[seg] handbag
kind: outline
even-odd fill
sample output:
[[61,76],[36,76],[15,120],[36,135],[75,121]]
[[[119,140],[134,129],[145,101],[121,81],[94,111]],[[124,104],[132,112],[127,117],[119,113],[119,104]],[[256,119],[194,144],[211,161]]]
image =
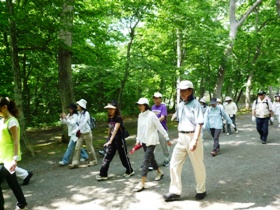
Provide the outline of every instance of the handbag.
[[80,131],[79,129],[76,133],[76,137],[78,137],[78,139],[81,135]]
[[130,135],[125,126],[122,126],[123,128],[124,129],[120,128],[122,133],[123,133],[123,137],[126,138],[130,136]]

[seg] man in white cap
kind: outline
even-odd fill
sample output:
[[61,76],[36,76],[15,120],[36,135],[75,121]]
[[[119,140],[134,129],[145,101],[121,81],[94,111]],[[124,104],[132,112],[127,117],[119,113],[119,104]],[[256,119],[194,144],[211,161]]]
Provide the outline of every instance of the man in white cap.
[[271,101],[265,98],[266,96],[266,92],[264,91],[259,91],[257,100],[254,101],[252,107],[252,121],[255,122],[256,122],[256,126],[257,130],[260,135],[260,139],[262,142],[262,144],[266,144],[268,135],[268,130],[269,120],[272,120],[273,122],[273,116],[272,105]]
[[[225,101],[226,103],[224,105],[225,112],[227,113],[230,118],[231,118],[232,122],[235,126],[234,131],[235,129],[235,133],[239,133],[238,132],[235,121],[235,117],[238,110],[236,103],[232,101],[232,98],[228,96],[225,97]],[[227,122],[227,135],[230,135],[231,133],[231,124],[228,124]]]
[[[165,104],[163,103],[162,102],[162,94],[158,92],[155,92],[153,96],[154,105],[152,106],[151,110],[156,114],[165,130],[168,131],[167,126],[167,109]],[[165,138],[160,134],[159,135],[159,140],[162,148],[164,159],[163,166],[167,167],[169,166],[170,156],[170,148],[167,146]]]
[[172,201],[180,199],[180,197],[182,190],[182,182],[181,178],[182,168],[185,161],[188,156],[190,158],[194,173],[196,182],[196,194],[195,199],[200,200],[205,198],[206,194],[205,181],[206,183],[206,175],[205,168],[203,160],[203,146],[201,136],[201,131],[203,123],[203,114],[201,106],[199,102],[195,99],[194,94],[194,89],[192,81],[185,80],[180,82],[178,88],[180,91],[180,95],[183,101],[178,104],[177,111],[177,119],[179,123],[178,126],[179,137],[173,151],[170,163],[170,174],[171,180],[170,185],[169,192],[163,196],[166,201]]

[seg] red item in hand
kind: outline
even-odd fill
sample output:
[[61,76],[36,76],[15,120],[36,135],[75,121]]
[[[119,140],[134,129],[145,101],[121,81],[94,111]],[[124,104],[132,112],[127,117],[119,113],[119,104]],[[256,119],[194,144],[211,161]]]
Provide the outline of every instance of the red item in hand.
[[142,147],[143,146],[139,143],[140,144],[135,145],[129,153],[130,154],[132,154],[136,151]]

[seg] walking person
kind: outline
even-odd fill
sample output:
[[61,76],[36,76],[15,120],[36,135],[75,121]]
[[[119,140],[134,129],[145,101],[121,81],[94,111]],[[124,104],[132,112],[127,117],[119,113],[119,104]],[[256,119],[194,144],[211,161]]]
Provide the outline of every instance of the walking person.
[[94,148],[93,149],[92,138],[92,132],[89,124],[90,122],[90,115],[86,108],[87,101],[83,99],[80,99],[80,100],[76,102],[77,106],[77,110],[79,111],[78,124],[77,128],[76,128],[72,131],[71,135],[74,134],[78,135],[78,139],[76,144],[73,158],[72,163],[73,164],[69,165],[70,169],[78,168],[79,164],[81,149],[84,142],[86,145],[87,150],[89,158],[89,161],[88,166],[93,166],[98,164]]
[[159,140],[158,131],[163,135],[168,145],[171,146],[168,134],[160,122],[157,116],[151,111],[150,112],[149,102],[147,98],[140,98],[136,103],[140,111],[138,118],[137,128],[136,145],[140,143],[142,146],[145,153],[142,167],[141,180],[135,187],[133,191],[138,192],[144,189],[147,175],[149,170],[149,166],[152,165],[153,169],[157,171],[157,174],[154,180],[157,181],[161,180],[163,178],[164,174],[160,169],[154,155],[154,151],[157,144],[159,144]]
[[278,122],[278,128],[280,128],[280,97],[279,95],[275,95],[273,105],[273,111],[275,117],[276,115]]
[[173,151],[170,163],[170,176],[171,180],[169,190],[169,192],[163,196],[166,201],[172,201],[180,199],[182,191],[182,167],[185,162],[187,157],[189,156],[193,169],[196,182],[196,194],[195,198],[198,200],[204,199],[206,195],[206,190],[205,186],[206,178],[206,173],[204,163],[203,146],[201,137],[201,133],[203,122],[203,115],[202,108],[199,102],[195,99],[194,95],[194,91],[193,82],[186,80],[180,82],[178,87],[176,88],[180,90],[180,96],[183,100],[178,104],[177,108],[178,132],[178,139]]
[[272,122],[273,120],[273,116],[272,105],[271,101],[266,98],[266,92],[264,91],[259,91],[258,94],[258,98],[253,102],[252,109],[252,121],[255,122],[256,122],[256,128],[260,136],[260,141],[261,139],[262,144],[266,144],[268,135],[268,127],[270,119]]
[[209,128],[210,130],[211,135],[214,141],[213,148],[212,152],[211,150],[211,155],[214,156],[216,156],[220,150],[219,137],[222,130],[223,124],[223,119],[225,120],[227,124],[232,126],[235,127],[235,125],[233,125],[231,118],[225,113],[224,109],[222,109],[218,106],[216,98],[212,98],[210,101],[210,106],[207,110],[204,117],[204,126]]
[[127,169],[126,170],[123,176],[127,178],[133,176],[134,172],[131,166],[127,151],[127,146],[126,144],[124,132],[125,128],[123,124],[123,119],[120,113],[120,111],[115,102],[112,102],[107,104],[108,105],[103,108],[107,109],[108,115],[108,121],[107,119],[108,127],[108,141],[103,146],[107,148],[106,151],[100,171],[96,178],[99,181],[108,179],[108,172],[110,164],[114,157],[116,153],[117,150],[123,166]]
[[1,187],[2,184],[5,179],[17,200],[16,210],[23,209],[28,209],[26,200],[22,190],[17,180],[15,171],[17,164],[21,159],[20,142],[20,127],[17,119],[19,112],[17,107],[14,101],[10,100],[7,98],[0,97],[0,114],[4,117],[0,121],[0,210],[4,210],[4,200],[3,193]]
[[[61,124],[66,124],[68,129],[68,135],[70,138],[67,149],[61,161],[59,161],[59,165],[64,166],[68,165],[70,157],[76,145],[78,138],[75,133],[72,133],[74,129],[76,129],[78,126],[78,116],[77,105],[72,103],[68,105],[68,114],[62,113],[60,119]],[[81,149],[81,157],[80,161],[84,162],[85,161],[89,158],[87,153],[82,147]]]
[[[225,99],[224,109],[227,115],[231,118],[232,122],[232,124],[234,124],[235,128],[234,126],[235,133],[239,133],[238,132],[236,125],[236,114],[238,110],[236,103],[232,101],[232,98],[228,96],[226,96]],[[231,133],[231,124],[228,124],[227,122],[227,135],[230,135]]]
[[[202,97],[199,101],[201,105],[203,114],[203,117],[208,107],[205,99],[203,98]],[[204,141],[203,137],[204,133],[204,129],[205,131],[204,127],[202,127],[201,136],[202,141]]]
[[[162,94],[158,92],[155,92],[153,96],[154,105],[152,106],[151,110],[156,114],[165,130],[168,131],[167,124],[167,108],[165,104],[163,103],[162,102]],[[164,157],[163,166],[167,167],[169,166],[170,158],[170,148],[166,143],[166,141],[164,137],[159,133],[159,139],[163,154]]]

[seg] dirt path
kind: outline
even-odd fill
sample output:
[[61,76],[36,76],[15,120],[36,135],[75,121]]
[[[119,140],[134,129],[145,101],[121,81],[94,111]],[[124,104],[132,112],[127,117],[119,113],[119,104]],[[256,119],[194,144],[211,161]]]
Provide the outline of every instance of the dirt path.
[[[153,181],[156,172],[149,172],[147,185],[144,191],[137,193],[132,192],[133,187],[137,184],[140,178],[140,168],[143,158],[143,151],[136,151],[130,158],[136,174],[128,179],[123,178],[124,169],[121,165],[118,155],[114,159],[109,169],[110,177],[108,181],[99,182],[94,179],[99,170],[102,159],[99,155],[99,166],[87,167],[71,170],[66,167],[60,167],[57,163],[62,154],[57,152],[56,148],[51,151],[44,151],[37,147],[38,157],[32,160],[27,160],[20,165],[35,172],[30,184],[22,186],[31,210],[70,210],[74,209],[85,210],[142,210],[146,208],[150,210],[165,210],[170,209],[174,210],[197,209],[229,210],[246,209],[269,209],[273,210],[280,209],[280,130],[276,125],[270,126],[268,144],[262,145],[256,132],[255,126],[251,121],[250,115],[239,115],[236,120],[239,133],[228,136],[222,134],[220,139],[221,151],[217,157],[211,157],[210,153],[213,143],[208,132],[204,136],[204,143],[205,163],[207,175],[207,197],[202,201],[195,201],[195,184],[192,169],[189,160],[185,163],[183,174],[183,185],[182,200],[166,203],[161,196],[168,192],[170,178],[168,167],[161,167],[165,174],[164,178],[160,182]],[[15,199],[10,190],[4,186],[4,193],[6,209],[14,209]],[[50,142],[57,138],[58,132],[46,133],[38,141]],[[160,164],[163,156],[159,146],[156,152],[156,158]],[[174,140],[177,136],[176,129],[171,129],[169,134]],[[128,149],[132,148],[134,141],[133,136],[128,141]],[[66,147],[66,145],[57,145],[57,147]]]

